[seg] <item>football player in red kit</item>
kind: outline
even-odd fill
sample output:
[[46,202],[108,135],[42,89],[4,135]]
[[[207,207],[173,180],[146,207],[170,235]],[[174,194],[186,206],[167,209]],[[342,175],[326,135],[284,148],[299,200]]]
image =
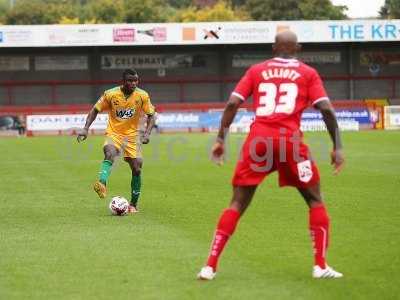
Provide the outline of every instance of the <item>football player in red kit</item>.
[[223,211],[218,223],[207,262],[198,275],[199,279],[210,280],[215,278],[218,260],[229,238],[234,232],[239,220],[252,200],[257,187],[268,174],[277,171],[279,175],[279,186],[296,186],[309,208],[309,227],[314,247],[314,265],[312,273],[313,278],[339,278],[344,276],[326,264],[326,252],[329,240],[329,218],[320,191],[320,178],[316,164],[311,158],[308,147],[302,141],[302,134],[300,130],[300,122],[302,111],[311,106],[320,111],[322,115],[333,144],[331,155],[335,175],[342,169],[344,162],[343,150],[336,117],[319,75],[316,70],[296,59],[295,55],[300,49],[296,36],[291,30],[276,34],[273,50],[276,57],[250,67],[234,89],[224,110],[218,135],[212,151],[213,159],[218,163],[222,163],[224,152],[224,139],[240,105],[252,94],[255,118],[241,151],[241,158],[237,163],[232,181],[233,195],[229,207]]

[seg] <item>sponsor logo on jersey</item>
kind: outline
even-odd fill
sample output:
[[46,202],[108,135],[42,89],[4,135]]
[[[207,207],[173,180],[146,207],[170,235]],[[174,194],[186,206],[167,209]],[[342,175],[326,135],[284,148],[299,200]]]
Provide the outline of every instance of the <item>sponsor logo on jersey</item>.
[[132,117],[133,117],[135,110],[133,109],[119,109],[117,110],[116,111],[116,117],[122,119],[128,119]]

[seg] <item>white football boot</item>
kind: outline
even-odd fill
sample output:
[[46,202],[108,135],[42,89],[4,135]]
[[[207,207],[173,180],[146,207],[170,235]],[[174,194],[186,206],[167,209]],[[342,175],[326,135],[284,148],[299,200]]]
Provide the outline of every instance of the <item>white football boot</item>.
[[339,278],[343,277],[343,274],[339,272],[336,271],[327,265],[325,269],[323,269],[317,265],[313,267],[312,277],[315,278],[319,279],[326,278]]
[[204,266],[200,271],[197,276],[198,279],[203,280],[213,280],[216,275],[216,272],[214,272],[212,267],[208,266]]

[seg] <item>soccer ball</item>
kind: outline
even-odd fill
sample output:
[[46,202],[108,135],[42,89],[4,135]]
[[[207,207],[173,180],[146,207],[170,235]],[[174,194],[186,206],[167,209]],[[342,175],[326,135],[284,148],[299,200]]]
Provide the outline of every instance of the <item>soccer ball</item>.
[[128,201],[123,197],[119,196],[116,196],[112,198],[110,204],[109,203],[109,208],[112,214],[115,215],[121,216],[127,214],[129,205]]

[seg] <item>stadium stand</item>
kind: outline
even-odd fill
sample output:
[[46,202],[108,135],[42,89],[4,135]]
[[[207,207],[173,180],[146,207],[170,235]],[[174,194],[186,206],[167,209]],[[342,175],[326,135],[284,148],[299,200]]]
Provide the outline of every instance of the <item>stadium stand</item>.
[[[35,41],[27,33],[31,27],[33,33],[42,30],[30,25],[16,40],[15,31],[8,34],[15,38],[14,44],[0,43],[0,115],[75,113],[84,112],[96,101],[103,91],[118,84],[121,70],[128,67],[137,69],[141,77],[141,87],[150,92],[152,100],[159,111],[205,111],[209,109],[220,109],[238,80],[249,66],[272,56],[271,46],[275,32],[282,26],[281,22],[236,22],[230,23],[201,23],[191,24],[198,33],[191,42],[179,34],[184,28],[170,28],[168,24],[131,24],[132,28],[164,26],[167,33],[162,41],[140,40],[140,35],[132,35],[132,40],[124,40],[123,44],[115,35],[116,25],[92,25],[92,31],[81,31],[79,25],[69,27],[70,31],[60,30],[55,26],[40,34],[44,36],[43,40]],[[358,101],[373,99],[367,102],[372,114],[383,114],[382,103],[375,99],[383,99],[388,103],[397,104],[400,97],[400,79],[398,68],[400,61],[393,26],[400,26],[397,21],[369,20],[360,24],[354,21],[320,22],[288,22],[287,26],[298,33],[303,49],[300,59],[315,67],[323,77],[329,95],[334,102],[341,100],[335,105],[343,107],[343,100],[349,101],[349,106],[358,109],[366,107]],[[200,32],[217,25],[221,30],[215,39],[204,41]],[[114,32],[113,40],[109,41],[100,34],[102,29]],[[363,26],[364,35],[355,34],[355,26]],[[7,32],[4,28],[3,33],[6,42]],[[320,26],[327,32],[321,35]],[[93,37],[87,34],[93,31]]]

